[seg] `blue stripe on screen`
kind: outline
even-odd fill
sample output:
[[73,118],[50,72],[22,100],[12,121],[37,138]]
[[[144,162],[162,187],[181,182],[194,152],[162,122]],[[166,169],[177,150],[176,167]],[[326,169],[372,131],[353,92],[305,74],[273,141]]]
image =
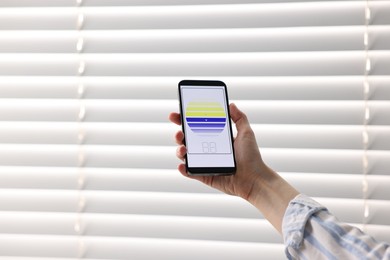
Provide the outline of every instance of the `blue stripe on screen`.
[[192,128],[194,127],[211,128],[224,128],[225,126],[225,124],[219,124],[217,123],[218,124],[209,123],[211,124],[195,123],[196,124],[192,123],[187,124]]
[[187,120],[187,122],[226,122],[226,118],[186,118]]
[[193,132],[198,133],[219,133],[223,131],[223,129],[202,129],[198,128],[200,129],[191,129]]

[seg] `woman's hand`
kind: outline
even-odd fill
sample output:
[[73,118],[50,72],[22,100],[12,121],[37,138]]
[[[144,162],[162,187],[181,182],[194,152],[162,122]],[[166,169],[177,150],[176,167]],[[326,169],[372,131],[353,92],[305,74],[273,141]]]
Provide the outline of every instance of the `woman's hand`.
[[[231,117],[237,129],[237,135],[234,141],[235,159],[236,157],[237,169],[235,175],[227,176],[196,176],[190,175],[186,172],[186,168],[183,162],[178,167],[179,172],[187,177],[198,180],[210,186],[228,194],[239,196],[247,200],[248,200],[251,194],[256,177],[260,174],[261,168],[265,166],[262,160],[253,131],[250,126],[246,115],[237,108],[235,104],[231,104],[230,109]],[[184,134],[181,130],[175,134],[175,140],[178,145],[176,156],[183,161],[186,153],[186,148],[183,143]],[[172,113],[168,116],[171,122],[181,125],[180,114],[176,113]]]

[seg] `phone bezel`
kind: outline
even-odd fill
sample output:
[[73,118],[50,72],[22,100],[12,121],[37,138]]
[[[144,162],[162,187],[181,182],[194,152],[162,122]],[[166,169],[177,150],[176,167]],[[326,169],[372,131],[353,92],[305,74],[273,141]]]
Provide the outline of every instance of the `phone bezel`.
[[[227,109],[228,117],[227,123],[230,130],[231,145],[232,153],[233,153],[234,167],[189,167],[187,161],[187,155],[185,155],[185,163],[187,172],[191,175],[231,175],[235,174],[236,170],[236,163],[235,158],[234,143],[231,120],[230,119],[230,112],[229,105],[227,105]],[[178,87],[179,103],[181,120],[182,124],[182,130],[184,134],[184,138],[183,142],[186,146],[186,130],[185,130],[183,113],[182,102],[181,86],[204,86],[211,87],[213,86],[224,87],[225,92],[226,104],[229,104],[228,94],[226,85],[224,82],[217,80],[183,80],[179,82]]]

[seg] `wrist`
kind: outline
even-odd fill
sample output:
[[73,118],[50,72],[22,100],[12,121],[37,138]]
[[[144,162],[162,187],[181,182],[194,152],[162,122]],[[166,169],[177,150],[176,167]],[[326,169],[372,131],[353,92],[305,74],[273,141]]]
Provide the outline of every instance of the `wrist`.
[[259,167],[258,167],[253,175],[254,176],[253,184],[252,188],[247,197],[246,200],[252,204],[255,205],[259,204],[265,198],[266,198],[272,189],[272,187],[276,185],[279,176],[270,168],[264,164],[263,164]]
[[290,201],[297,196],[299,192],[274,171],[264,164],[263,166],[259,167],[259,172],[254,182],[252,190],[248,196],[247,200],[258,209],[269,222],[281,233],[281,226],[285,212]]

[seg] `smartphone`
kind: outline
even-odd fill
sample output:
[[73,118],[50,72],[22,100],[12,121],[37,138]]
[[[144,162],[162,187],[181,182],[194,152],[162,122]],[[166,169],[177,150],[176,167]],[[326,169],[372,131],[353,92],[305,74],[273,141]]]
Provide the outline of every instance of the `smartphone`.
[[231,175],[235,173],[236,169],[236,165],[234,153],[233,138],[230,116],[227,88],[225,84],[221,81],[188,80],[184,80],[178,83],[178,88],[181,119],[184,136],[184,141],[187,151],[185,160],[187,172],[192,175]]

